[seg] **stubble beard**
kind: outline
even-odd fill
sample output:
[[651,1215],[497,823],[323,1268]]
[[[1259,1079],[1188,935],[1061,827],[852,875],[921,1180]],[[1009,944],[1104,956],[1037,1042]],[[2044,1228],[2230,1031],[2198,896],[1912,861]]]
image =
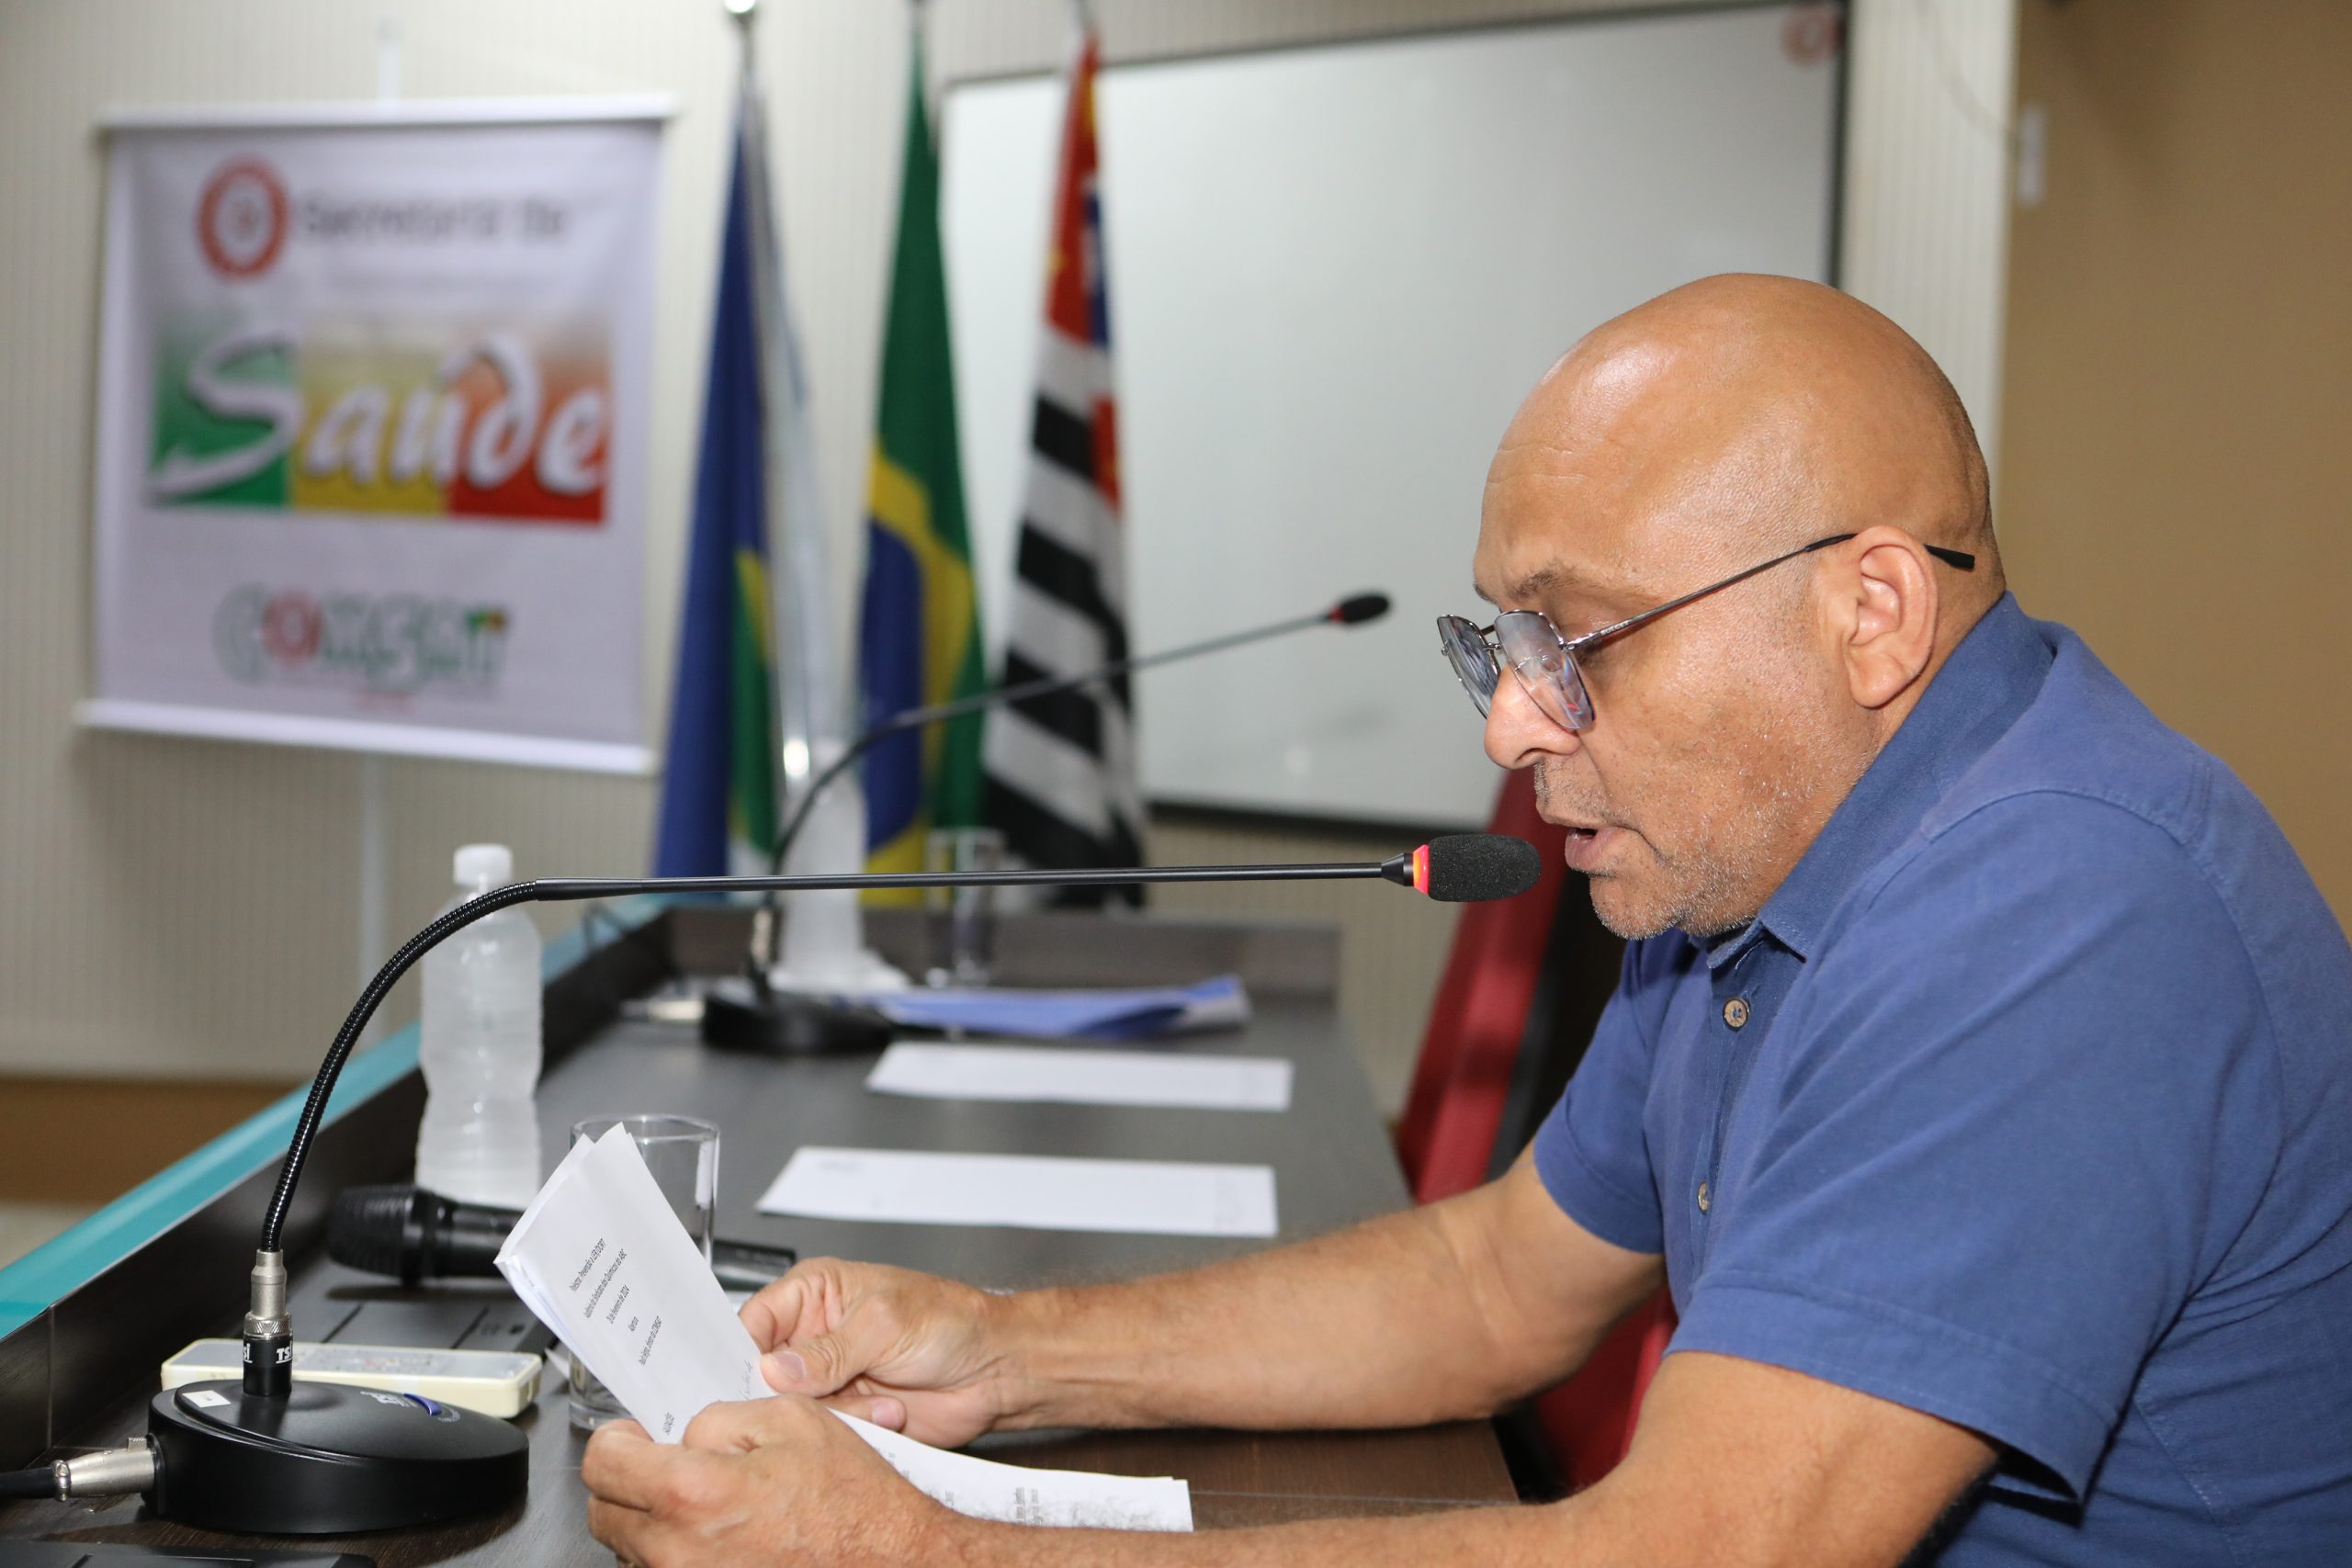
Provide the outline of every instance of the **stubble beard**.
[[[1752,921],[1819,827],[1807,821],[1821,782],[1821,767],[1845,750],[1822,716],[1806,708],[1792,694],[1750,707],[1751,720],[1736,737],[1688,752],[1676,764],[1691,772],[1728,774],[1734,786],[1660,840],[1631,828],[1652,863],[1645,872],[1594,871],[1588,878],[1596,918],[1612,933],[1627,941],[1652,939],[1676,928],[1702,942],[1738,930]],[[1620,824],[1625,819],[1553,776],[1539,759],[1533,781],[1540,806],[1558,801],[1569,815]]]

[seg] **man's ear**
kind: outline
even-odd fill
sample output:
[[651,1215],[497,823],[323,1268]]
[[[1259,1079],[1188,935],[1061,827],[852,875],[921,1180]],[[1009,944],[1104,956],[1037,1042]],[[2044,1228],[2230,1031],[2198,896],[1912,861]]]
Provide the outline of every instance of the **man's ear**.
[[1880,710],[1912,688],[1933,660],[1939,610],[1939,587],[1929,557],[1919,540],[1897,528],[1880,525],[1862,531],[1840,552],[1850,564],[1841,577],[1835,609],[1839,613],[1847,678],[1853,700],[1866,709]]

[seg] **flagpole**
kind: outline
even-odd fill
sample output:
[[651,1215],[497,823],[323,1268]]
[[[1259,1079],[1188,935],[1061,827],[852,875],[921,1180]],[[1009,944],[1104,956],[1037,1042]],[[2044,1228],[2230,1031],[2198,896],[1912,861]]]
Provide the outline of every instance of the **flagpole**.
[[[767,269],[772,226],[763,106],[759,96],[755,32],[758,0],[720,0],[736,28],[739,53],[737,84],[738,155],[750,164],[745,175],[754,277],[752,292],[762,384],[771,400],[775,396],[770,324],[762,320],[767,290],[758,275]],[[777,747],[775,808],[779,819],[789,810],[808,773],[810,738],[795,725],[806,717],[786,695],[786,682],[792,679],[783,649],[772,644],[773,686],[770,695]],[[772,627],[784,620],[774,612],[781,607],[791,570],[786,556],[790,521],[775,503],[778,452],[763,409],[763,472],[769,489],[767,545]]]
[[755,37],[757,0],[721,0],[738,25],[740,40],[739,111],[744,121],[742,142],[752,166],[747,180],[756,283],[753,295],[765,400],[763,437],[768,492],[770,595],[777,746],[777,812],[780,817],[799,804],[815,774],[843,739],[830,605],[832,584],[812,437],[807,427],[805,375],[792,322],[775,198],[763,96],[757,68]]
[[[738,148],[749,255],[751,333],[759,401],[758,434],[765,531],[768,711],[772,822],[795,815],[813,818],[795,870],[839,874],[860,865],[865,851],[864,801],[852,795],[820,804],[812,783],[844,748],[848,697],[834,628],[829,524],[820,487],[814,434],[808,417],[808,388],[794,321],[756,41],[757,0],[721,0],[738,26]],[[812,988],[854,989],[899,978],[865,947],[855,894],[803,890],[787,896],[782,969]],[[772,910],[763,907],[757,960],[763,971],[775,956]],[[766,842],[741,846],[754,861],[765,857]]]

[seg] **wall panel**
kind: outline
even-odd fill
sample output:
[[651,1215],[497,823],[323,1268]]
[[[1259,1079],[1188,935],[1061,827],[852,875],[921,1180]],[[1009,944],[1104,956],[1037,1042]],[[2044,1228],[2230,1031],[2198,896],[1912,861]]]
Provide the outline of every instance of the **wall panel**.
[[2341,919],[2352,916],[2352,734],[2342,720],[2352,671],[2343,591],[2352,573],[2352,136],[2340,89],[2352,75],[2352,9],[2332,0],[2286,0],[2244,7],[2165,0],[2132,6],[2026,0],[2018,93],[2048,114],[2046,198],[2018,215],[2009,280],[2007,458],[1998,492],[2012,580],[2029,610],[2071,624],[2160,716],[2222,756],[2271,808]]
[[[0,0],[0,1070],[266,1078],[302,1072],[347,1005],[357,963],[357,767],[350,757],[154,738],[75,734],[68,719],[87,660],[87,503],[101,163],[93,120],[103,106],[366,98],[376,92],[379,20],[398,28],[403,92],[418,96],[661,90],[679,99],[665,165],[647,573],[649,738],[660,737],[701,378],[734,42],[717,0]],[[807,341],[838,587],[850,602],[901,119],[906,13],[890,0],[763,0],[758,47],[770,85],[793,286]],[[653,784],[460,764],[387,762],[394,936],[442,901],[449,849],[470,837],[510,839],[526,871],[628,870],[646,862]],[[1113,61],[1624,7],[1568,0],[1099,0],[1106,53]],[[1981,243],[1914,277],[1935,243],[1894,246],[1901,221],[1868,228],[1880,206],[1932,203],[1944,194],[1906,175],[1906,117],[1942,118],[1945,100],[1904,91],[1871,111],[1871,165],[1849,195],[1849,276],[1958,365],[1973,348],[1980,302],[1946,321],[1935,301],[1949,293],[1982,302]],[[1343,1002],[1387,1099],[1401,1091],[1447,929],[1425,906],[1338,888],[1247,907],[1343,919],[1350,934]],[[934,0],[933,77],[1043,68],[1061,58],[1065,0]],[[1160,857],[1309,858],[1333,852],[1329,834],[1204,830],[1180,823],[1154,835]],[[1918,11],[1913,0],[1860,0],[1857,37],[1892,40]],[[1940,13],[2009,13],[2011,0],[1930,0]],[[1979,177],[1973,163],[1921,161],[1935,181]],[[1996,55],[1997,28],[1968,46]]]

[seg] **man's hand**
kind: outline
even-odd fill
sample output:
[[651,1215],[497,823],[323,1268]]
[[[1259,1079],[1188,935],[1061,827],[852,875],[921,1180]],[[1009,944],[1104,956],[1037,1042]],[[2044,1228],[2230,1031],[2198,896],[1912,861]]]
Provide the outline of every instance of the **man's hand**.
[[989,1429],[1008,1414],[1010,1395],[1001,1357],[989,1346],[987,1330],[993,1297],[971,1287],[902,1269],[822,1258],[803,1262],[745,1304],[741,1319],[763,1353],[762,1371],[769,1384],[783,1393],[808,1396],[934,1446],[956,1449]]
[[842,1423],[806,1398],[788,1396],[709,1406],[694,1417],[678,1446],[657,1445],[634,1420],[616,1422],[597,1432],[586,1448],[581,1475],[591,1492],[589,1528],[624,1562],[649,1568],[724,1568],[728,1565],[917,1563],[947,1560],[946,1538],[965,1521],[915,1490]]

